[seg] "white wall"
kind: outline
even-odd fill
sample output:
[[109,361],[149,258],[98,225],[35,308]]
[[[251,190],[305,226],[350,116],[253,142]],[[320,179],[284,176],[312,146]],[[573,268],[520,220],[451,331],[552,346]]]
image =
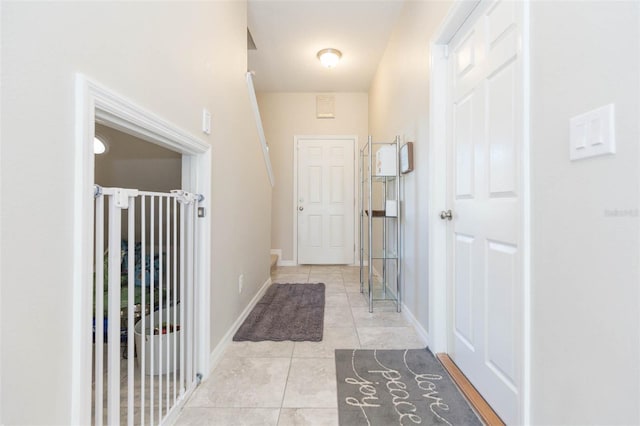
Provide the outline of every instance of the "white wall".
[[[282,260],[289,261],[293,260],[293,183],[294,135],[357,135],[360,147],[367,143],[367,106],[368,98],[366,93],[335,93],[335,119],[316,119],[316,93],[295,93],[263,92],[257,94],[258,101],[275,177],[276,184],[273,190],[272,209],[272,231],[271,248],[282,250]],[[359,197],[356,189],[355,196]],[[356,166],[355,173],[359,172]]]
[[[71,335],[72,325],[73,207],[75,115],[74,76],[78,71],[213,145],[212,194],[205,194],[212,203],[212,320],[211,329],[212,345],[216,344],[269,275],[271,192],[249,106],[244,75],[246,71],[246,3],[238,1],[221,2],[85,2],[53,3],[2,2],[2,116],[1,177],[2,209],[0,278],[2,282],[1,328],[2,338],[2,421],[6,424],[69,424],[71,417]],[[204,106],[213,113],[213,134],[209,137],[200,132],[201,111]],[[237,294],[237,274],[244,272],[247,285],[243,294]]]
[[[639,158],[640,122],[640,2],[559,2],[532,2],[531,23],[532,34],[531,53],[531,139],[533,244],[532,309],[532,424],[559,425],[612,424],[640,424],[640,294],[640,238],[639,196],[640,170]],[[609,103],[616,104],[616,155],[571,162],[568,157],[569,121],[571,117]],[[634,210],[632,217],[607,217],[606,210]]]
[[401,142],[414,141],[414,171],[403,176],[404,189],[401,194],[403,231],[403,274],[404,302],[423,327],[428,331],[428,308],[427,233],[428,229],[427,154],[429,139],[429,41],[450,6],[450,2],[407,2],[400,17],[375,76],[369,94],[369,131],[376,140],[393,140],[396,134],[401,136]]

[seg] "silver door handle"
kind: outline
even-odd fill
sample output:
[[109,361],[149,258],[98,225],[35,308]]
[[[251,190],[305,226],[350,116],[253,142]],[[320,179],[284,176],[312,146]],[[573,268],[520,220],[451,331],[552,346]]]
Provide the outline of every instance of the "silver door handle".
[[301,211],[305,210],[304,209],[304,207],[303,206],[299,206],[298,210]]
[[452,219],[452,212],[450,209],[446,211],[441,211],[440,216],[441,219],[443,220],[447,220],[451,221]]

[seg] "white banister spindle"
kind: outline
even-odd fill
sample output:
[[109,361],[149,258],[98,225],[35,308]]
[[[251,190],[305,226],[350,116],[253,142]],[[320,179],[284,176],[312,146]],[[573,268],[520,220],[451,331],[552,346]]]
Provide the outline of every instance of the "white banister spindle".
[[198,334],[197,323],[195,314],[196,312],[196,304],[195,297],[196,293],[197,271],[195,260],[197,256],[197,242],[195,236],[197,233],[197,212],[198,202],[195,198],[192,206],[190,223],[192,228],[189,236],[191,240],[192,252],[190,262],[191,260],[192,280],[190,289],[191,301],[191,309],[189,313],[191,318],[192,330],[192,343],[189,349],[189,355],[192,359],[193,370],[191,379],[192,383],[197,380],[197,353],[196,349],[197,343],[196,337]]
[[120,333],[121,265],[121,211],[115,198],[111,197],[109,201],[109,215],[108,282],[108,353],[107,357],[108,365],[108,393],[107,408],[108,416],[107,420],[109,425],[120,425]]
[[104,413],[103,411],[104,403],[103,391],[104,384],[103,380],[104,376],[104,297],[104,202],[104,196],[98,196],[95,201],[95,284],[94,335],[95,368],[94,377],[94,424],[98,426],[102,426]]
[[182,307],[180,311],[180,321],[182,332],[180,335],[180,375],[179,386],[182,395],[185,390],[185,384],[186,380],[185,375],[185,334],[186,330],[185,317],[185,312],[187,308],[185,290],[185,207],[184,203],[180,203],[180,295]]
[[[163,197],[158,197],[158,266],[159,264],[158,281],[159,284],[157,298],[158,298],[159,312],[157,328],[158,332],[157,338],[159,342],[158,351],[158,370],[161,374],[158,374],[158,420],[162,419],[163,415],[163,400],[162,396],[163,386],[163,378],[162,371],[164,370],[163,353],[162,349],[165,336],[162,331],[162,326],[165,313],[164,310],[162,288],[164,287],[163,254],[162,248],[164,247],[163,234]],[[155,351],[155,343],[154,345],[154,353]],[[153,334],[155,335],[155,330]]]
[[[155,197],[151,195],[150,200],[150,284],[150,298],[149,302],[150,306],[150,323],[149,328],[150,332],[149,341],[153,343],[154,322],[155,298],[154,299],[155,276],[155,258],[154,254],[155,234]],[[154,426],[154,376],[152,373],[149,378],[150,385],[149,400],[149,410],[150,424]],[[150,371],[154,372],[154,359],[155,351],[152,343],[150,349]],[[146,331],[145,332],[145,338],[147,338]]]
[[127,327],[127,363],[128,371],[127,376],[128,380],[127,395],[128,402],[127,421],[128,426],[133,426],[134,422],[134,319],[135,297],[135,202],[135,198],[131,197],[129,202],[128,217],[128,261],[127,282],[128,286]]
[[[173,243],[174,241],[173,250],[173,287],[172,294],[174,302],[173,319],[173,325],[178,324],[177,319],[178,294],[177,291],[177,250],[178,246],[177,221],[178,212],[177,207],[177,200],[174,196],[173,201]],[[173,404],[175,405],[178,397],[177,392],[177,384],[178,378],[177,373],[178,335],[183,333],[173,333],[173,397],[174,395]]]
[[140,424],[145,426],[145,407],[146,397],[145,392],[146,376],[145,372],[146,356],[146,295],[146,266],[146,197],[142,195],[141,200],[141,256],[140,260],[141,268],[141,336],[141,348],[138,348],[138,355],[140,358],[140,413],[141,418]]
[[[193,230],[191,221],[187,220],[186,225],[187,239],[186,246],[187,250],[186,255],[186,281],[187,291],[186,296],[187,302],[185,307],[186,313],[186,345],[188,352],[192,348],[193,342],[193,328],[191,312],[193,304],[192,293],[193,273],[192,262],[191,262],[193,251],[192,239],[190,237]],[[190,384],[193,379],[193,367],[192,358],[187,351],[186,373],[186,377]],[[194,204],[190,203],[186,207],[186,214],[187,218],[191,217],[191,212]]]
[[166,252],[165,258],[166,270],[165,297],[167,310],[166,319],[167,324],[166,345],[166,374],[165,406],[168,412],[170,405],[170,375],[168,372],[170,369],[170,355],[171,337],[173,327],[170,316],[171,309],[175,310],[175,301],[173,306],[170,305],[171,273],[171,227],[170,229],[171,221],[171,197],[166,197],[166,246],[165,244]]

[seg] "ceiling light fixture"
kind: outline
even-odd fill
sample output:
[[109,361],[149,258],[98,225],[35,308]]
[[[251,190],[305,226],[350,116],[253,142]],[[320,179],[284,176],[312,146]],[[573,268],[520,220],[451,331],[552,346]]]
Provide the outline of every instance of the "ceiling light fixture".
[[336,66],[341,58],[342,54],[339,50],[331,48],[321,49],[317,54],[317,56],[323,66],[327,68],[332,68]]
[[107,151],[107,147],[105,142],[97,137],[94,137],[94,154],[102,154],[106,152]]

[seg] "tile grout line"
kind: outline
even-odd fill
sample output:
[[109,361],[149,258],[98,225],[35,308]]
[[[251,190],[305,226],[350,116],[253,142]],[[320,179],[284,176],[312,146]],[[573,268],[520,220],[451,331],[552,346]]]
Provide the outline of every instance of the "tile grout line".
[[[291,374],[291,370],[293,362],[294,355],[296,342],[293,342],[293,344],[289,360],[290,360],[287,375],[285,382],[285,386],[281,401],[277,419],[276,426],[279,425],[282,414],[284,407],[284,401]],[[306,284],[310,283],[310,276],[312,266],[307,273]]]
[[[355,331],[357,339],[358,339],[358,349],[362,348],[362,344],[356,323],[355,318],[353,314],[353,307],[350,301],[349,296],[347,293],[347,298],[348,302],[349,310],[350,311],[353,323],[353,327]],[[343,276],[343,287],[344,285],[344,274]],[[334,362],[335,360],[335,350],[334,352]],[[345,287],[345,294],[346,292],[346,285]]]
[[276,426],[280,423],[280,418],[282,414],[283,406],[287,388],[291,370],[293,359],[293,349],[292,351],[289,366],[287,373],[287,378],[286,376],[285,384],[278,414],[278,418],[276,424]]
[[[289,359],[289,367],[287,372],[287,376],[285,381],[285,385],[282,397],[278,414],[278,418],[275,426],[279,425],[282,414],[284,407],[284,402],[288,385],[289,383],[290,375],[293,362],[293,357],[295,350],[295,346],[296,342],[293,342],[291,353]],[[306,282],[309,283],[309,277],[311,272],[311,268],[309,268],[309,272],[307,274],[307,278]]]
[[277,421],[276,422],[276,426],[280,423],[280,418],[282,414],[283,406],[287,388],[290,376],[291,369],[293,361],[293,355],[295,348],[295,343],[294,341],[292,347],[291,352],[289,358],[289,367],[287,373],[286,379],[285,380],[285,384],[280,404]]

